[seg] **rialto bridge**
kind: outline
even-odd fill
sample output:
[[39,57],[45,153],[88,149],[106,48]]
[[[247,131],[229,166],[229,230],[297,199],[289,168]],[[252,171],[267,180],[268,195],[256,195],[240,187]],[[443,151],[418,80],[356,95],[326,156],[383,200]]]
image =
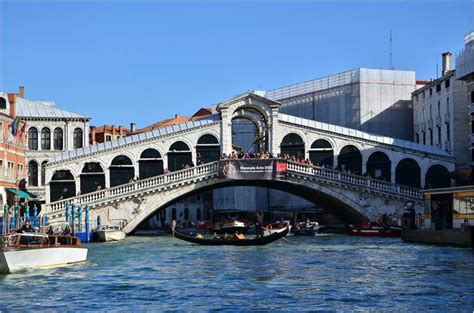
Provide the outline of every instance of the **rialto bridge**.
[[[454,159],[443,150],[434,147],[372,134],[279,113],[279,103],[252,93],[246,93],[217,105],[215,114],[176,125],[62,153],[46,166],[45,172],[47,205],[43,213],[53,220],[62,218],[67,202],[90,206],[92,217],[100,214],[105,221],[122,220],[127,232],[131,232],[143,221],[155,212],[191,193],[222,186],[251,185],[268,187],[287,191],[311,201],[324,202],[327,207],[337,207],[340,214],[350,219],[371,218],[378,213],[399,212],[409,200],[420,209],[422,202],[420,188],[431,187],[445,187],[451,183],[448,173],[454,169]],[[240,150],[267,151],[275,155],[288,155],[311,160],[314,165],[304,165],[289,161],[287,176],[257,179],[235,179],[219,176],[219,156]]]

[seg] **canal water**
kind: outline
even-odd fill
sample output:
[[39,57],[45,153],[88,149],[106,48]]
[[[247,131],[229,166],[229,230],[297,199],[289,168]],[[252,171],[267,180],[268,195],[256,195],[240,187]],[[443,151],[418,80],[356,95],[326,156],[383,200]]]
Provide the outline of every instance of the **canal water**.
[[37,310],[47,311],[108,310],[140,311],[159,310],[206,311],[213,310],[242,311],[294,310],[351,311],[355,309],[362,311],[443,311],[472,312],[474,308],[474,255],[471,249],[405,244],[398,239],[348,237],[341,235],[323,235],[312,238],[293,237],[262,247],[207,247],[197,246],[168,237],[130,237],[120,243],[90,244],[88,263],[64,268],[31,271],[25,273],[0,276],[0,311]]

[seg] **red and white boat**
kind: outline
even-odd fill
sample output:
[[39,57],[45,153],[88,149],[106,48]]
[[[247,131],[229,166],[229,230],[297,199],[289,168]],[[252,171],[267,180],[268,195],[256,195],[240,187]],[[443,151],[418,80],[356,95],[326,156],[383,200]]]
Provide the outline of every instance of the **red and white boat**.
[[401,237],[401,227],[396,227],[390,226],[384,227],[377,223],[364,221],[357,225],[349,225],[348,234],[350,236],[376,237]]

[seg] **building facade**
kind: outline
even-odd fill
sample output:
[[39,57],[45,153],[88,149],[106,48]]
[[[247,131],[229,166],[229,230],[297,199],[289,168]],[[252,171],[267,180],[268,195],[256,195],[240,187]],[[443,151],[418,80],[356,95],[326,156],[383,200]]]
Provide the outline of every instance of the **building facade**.
[[26,123],[26,134],[27,138],[26,147],[26,166],[27,170],[26,185],[27,190],[35,194],[40,202],[45,202],[45,165],[57,154],[67,150],[82,148],[89,145],[89,124],[90,118],[80,114],[70,112],[57,108],[54,102],[48,101],[34,101],[25,99],[24,88],[20,87],[19,93],[9,95],[15,95],[16,103],[16,113],[22,122]]
[[466,92],[465,97],[467,98],[468,112],[468,128],[470,147],[470,159],[469,168],[471,169],[470,178],[470,182],[473,182],[472,168],[474,167],[474,31],[465,36],[465,46],[462,52],[458,56],[456,60],[456,70],[458,79],[461,80],[466,87]]
[[462,81],[458,80],[457,72],[451,68],[451,54],[448,52],[443,54],[443,65],[442,76],[412,93],[413,98],[414,108],[413,112],[414,126],[414,141],[420,143],[437,147],[446,151],[455,157],[457,168],[462,167],[470,162],[469,147],[469,123],[467,102],[466,95],[466,86]]
[[20,122],[12,129],[11,125],[15,124],[16,118],[16,102],[17,94],[12,94],[0,93],[0,206],[3,207],[7,203],[11,205],[18,199],[13,196],[19,192],[15,191],[12,193],[13,189],[19,189],[22,181],[26,176],[26,159],[25,155],[26,151],[25,138],[26,140],[25,126],[24,122]]
[[411,71],[385,70],[360,68],[345,72],[272,90],[265,92],[265,97],[282,102],[281,112],[291,115],[341,126],[381,135],[408,140],[412,140],[413,120],[411,94],[417,87],[415,72]]

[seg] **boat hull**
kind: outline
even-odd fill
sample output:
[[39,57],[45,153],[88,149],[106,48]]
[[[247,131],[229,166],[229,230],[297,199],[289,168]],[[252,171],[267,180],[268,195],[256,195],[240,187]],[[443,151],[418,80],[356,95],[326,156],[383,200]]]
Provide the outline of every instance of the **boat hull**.
[[125,232],[121,231],[96,231],[97,240],[101,242],[119,241],[124,240],[126,236]]
[[351,236],[372,237],[391,237],[396,238],[401,237],[401,230],[399,229],[382,229],[384,228],[376,229],[367,229],[349,228],[348,235]]
[[252,246],[265,245],[275,241],[287,235],[288,233],[288,228],[286,228],[281,232],[276,232],[268,236],[261,237],[252,239],[242,239],[238,240],[230,239],[214,239],[198,238],[192,235],[181,233],[175,230],[174,236],[179,239],[189,242],[204,245],[220,246],[224,245],[243,246]]
[[57,267],[86,261],[88,250],[87,248],[57,247],[53,248],[26,249],[16,250],[12,250],[0,252],[0,273],[13,273],[23,271],[32,268],[40,268]]

